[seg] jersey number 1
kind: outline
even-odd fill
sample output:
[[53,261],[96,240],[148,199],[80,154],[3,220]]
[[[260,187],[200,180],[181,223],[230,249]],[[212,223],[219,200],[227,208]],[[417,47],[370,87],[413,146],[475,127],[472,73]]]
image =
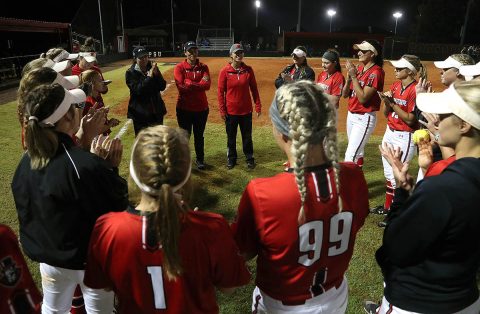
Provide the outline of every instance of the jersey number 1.
[[[315,263],[320,258],[323,240],[323,228],[324,222],[321,220],[315,220],[304,224],[299,227],[299,251],[306,254],[301,255],[298,259],[298,263],[308,267]],[[330,222],[330,232],[328,236],[328,243],[334,244],[328,247],[328,256],[336,256],[342,254],[347,251],[351,232],[352,225],[353,213],[349,212],[341,212],[331,217]],[[343,222],[343,228],[339,227]]]
[[166,305],[164,289],[163,282],[163,276],[162,267],[160,266],[150,266],[146,268],[148,269],[147,270],[150,275],[152,283],[153,290],[155,302],[155,308],[158,309],[166,309]]

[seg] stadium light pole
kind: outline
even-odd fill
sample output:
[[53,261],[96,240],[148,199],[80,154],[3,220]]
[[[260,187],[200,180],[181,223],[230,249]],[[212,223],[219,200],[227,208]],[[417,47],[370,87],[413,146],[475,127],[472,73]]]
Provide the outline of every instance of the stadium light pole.
[[255,1],[256,13],[256,28],[258,28],[258,9],[260,8],[261,4],[262,3],[258,0]]
[[329,31],[331,34],[332,30],[332,19],[333,17],[336,13],[336,11],[332,9],[329,9],[327,12],[327,14],[330,18],[330,29]]
[[172,50],[174,53],[175,49],[175,43],[174,26],[174,15],[173,4],[173,0],[171,0],[171,19],[172,35]]
[[296,30],[298,32],[300,32],[301,26],[301,6],[302,0],[299,0],[298,5],[299,6],[298,11],[298,18]]
[[395,29],[394,33],[396,36],[397,32],[397,29],[398,19],[402,17],[403,15],[402,13],[397,11],[398,12],[394,12],[393,15],[394,19],[395,17]]

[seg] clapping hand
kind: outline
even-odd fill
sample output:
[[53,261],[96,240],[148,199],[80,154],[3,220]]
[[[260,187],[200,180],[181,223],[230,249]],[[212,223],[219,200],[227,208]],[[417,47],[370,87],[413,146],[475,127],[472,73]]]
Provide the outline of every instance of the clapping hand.
[[345,66],[347,70],[348,75],[351,79],[352,78],[357,76],[357,67],[349,60],[347,60]]
[[407,162],[403,163],[401,160],[403,153],[399,147],[394,148],[390,145],[384,142],[383,145],[379,145],[379,149],[381,153],[382,157],[384,157],[390,165],[391,165],[396,182],[396,186],[404,189],[409,191],[413,188],[414,184],[413,177],[408,174],[409,163]]
[[426,80],[427,79],[420,78],[415,88],[417,96],[420,93],[431,93],[433,92],[432,88],[432,84],[431,82]]
[[422,137],[417,144],[418,146],[419,151],[418,156],[418,163],[424,174],[426,173],[426,171],[430,166],[433,162],[433,150],[430,141],[425,141]]
[[123,147],[120,139],[110,139],[109,136],[99,135],[92,142],[90,152],[104,159],[110,163],[112,167],[118,167],[120,163],[123,151]]

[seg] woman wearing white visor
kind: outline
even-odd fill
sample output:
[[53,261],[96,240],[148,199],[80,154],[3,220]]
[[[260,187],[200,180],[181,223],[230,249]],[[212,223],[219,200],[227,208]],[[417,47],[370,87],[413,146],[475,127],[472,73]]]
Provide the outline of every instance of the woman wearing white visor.
[[41,53],[40,57],[48,58],[55,62],[55,70],[64,76],[68,76],[72,75],[72,71],[73,61],[78,59],[79,55],[77,54],[71,54],[65,50],[61,48],[51,48],[45,53]]
[[14,175],[11,187],[19,219],[20,241],[26,255],[40,264],[43,295],[42,313],[68,313],[72,303],[72,298],[76,285],[81,284],[87,313],[111,313],[113,308],[113,294],[105,291],[86,288],[83,284],[84,267],[90,235],[97,218],[106,212],[123,210],[127,204],[127,190],[126,181],[118,175],[117,168],[121,160],[122,148],[119,140],[105,141],[92,147],[97,156],[76,146],[72,138],[79,128],[82,108],[86,98],[85,93],[79,89],[67,90],[57,83],[34,87],[27,95],[25,101],[25,117],[27,121],[25,139],[27,151],[22,157]]
[[465,77],[461,74],[459,70],[462,66],[467,65],[473,65],[474,61],[472,57],[466,54],[453,54],[443,61],[434,61],[434,66],[441,70],[441,81],[443,85],[449,87],[452,83],[465,80]]
[[401,152],[386,146],[380,148],[382,154],[392,165],[397,185],[394,200],[391,206],[381,248],[376,253],[376,259],[382,270],[385,284],[384,297],[378,313],[445,313],[478,314],[480,310],[480,302],[476,276],[480,259],[480,213],[478,206],[480,198],[480,81],[454,83],[443,93],[422,93],[417,96],[417,105],[422,111],[440,115],[438,127],[440,145],[452,148],[456,155],[456,160],[445,169],[440,175],[429,177],[418,183],[412,194],[413,182],[412,177],[407,173],[409,165],[400,161]]
[[355,162],[359,167],[363,167],[364,153],[364,148],[376,125],[376,113],[380,108],[381,101],[377,92],[383,92],[385,74],[382,68],[383,66],[382,48],[378,41],[369,39],[359,44],[355,44],[353,48],[358,51],[358,60],[361,64],[358,67],[348,60],[346,62],[347,76],[347,80],[342,92],[342,96],[348,99],[347,129],[348,145],[345,154],[345,161]]
[[[387,120],[387,127],[382,142],[400,148],[404,153],[402,157],[402,162],[408,162],[414,157],[415,147],[412,137],[417,125],[417,120],[414,113],[416,97],[417,74],[422,79],[426,79],[427,73],[426,69],[422,64],[419,58],[413,55],[404,55],[398,60],[390,62],[394,68],[396,81],[392,85],[388,91],[379,94],[384,103],[384,108],[383,112]],[[387,214],[393,199],[395,184],[392,168],[384,158],[382,158],[386,183],[385,203],[374,208],[372,212],[379,214]],[[379,226],[383,227],[384,223],[380,221]]]
[[292,56],[293,64],[289,65],[282,70],[275,81],[275,86],[277,89],[283,85],[283,84],[301,80],[306,80],[315,81],[315,73],[313,69],[308,65],[307,60],[307,49],[303,46],[297,46],[293,51],[291,55]]

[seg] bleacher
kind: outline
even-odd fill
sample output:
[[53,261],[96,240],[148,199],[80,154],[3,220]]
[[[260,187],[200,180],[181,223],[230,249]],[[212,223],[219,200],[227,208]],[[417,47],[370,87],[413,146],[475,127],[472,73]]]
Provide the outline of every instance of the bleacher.
[[199,29],[197,35],[196,42],[198,46],[200,51],[228,51],[234,42],[234,36],[233,29],[230,33],[230,29]]

